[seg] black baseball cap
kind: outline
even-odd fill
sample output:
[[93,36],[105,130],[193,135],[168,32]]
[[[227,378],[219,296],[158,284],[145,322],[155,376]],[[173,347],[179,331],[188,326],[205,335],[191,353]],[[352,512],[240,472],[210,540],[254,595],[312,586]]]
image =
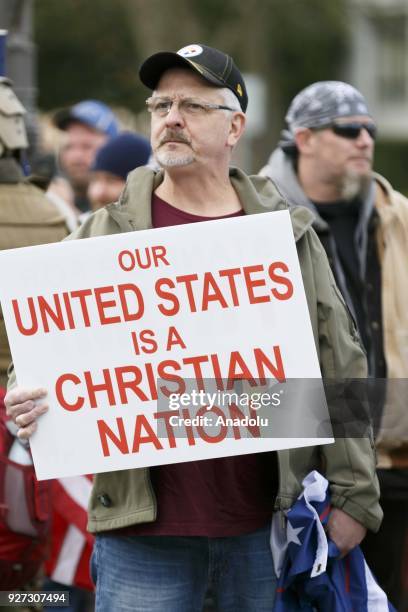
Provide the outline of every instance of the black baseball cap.
[[243,77],[230,56],[217,49],[200,44],[191,44],[175,52],[159,52],[147,58],[141,66],[139,72],[140,81],[150,89],[155,89],[163,73],[170,68],[179,67],[187,67],[195,71],[207,81],[217,86],[229,88],[236,96],[243,112],[245,112],[248,104],[248,98]]

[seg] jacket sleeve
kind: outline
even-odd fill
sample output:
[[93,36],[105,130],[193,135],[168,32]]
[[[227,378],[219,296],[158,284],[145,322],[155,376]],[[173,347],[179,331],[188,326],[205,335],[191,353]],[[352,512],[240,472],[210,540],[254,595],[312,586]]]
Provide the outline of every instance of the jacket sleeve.
[[333,505],[343,510],[371,530],[377,531],[381,523],[382,511],[379,502],[379,486],[376,474],[376,461],[375,448],[367,402],[364,401],[367,372],[366,358],[352,317],[336,285],[325,253],[314,231],[309,231],[305,237],[307,243],[314,280],[313,284],[316,292],[311,316],[333,429],[335,443],[320,447],[325,474],[330,483]]

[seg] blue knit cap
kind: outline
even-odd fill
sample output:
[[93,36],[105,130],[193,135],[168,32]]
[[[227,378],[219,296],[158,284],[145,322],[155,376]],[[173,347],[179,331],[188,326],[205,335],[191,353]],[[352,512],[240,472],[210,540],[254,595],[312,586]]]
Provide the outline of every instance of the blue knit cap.
[[90,170],[108,172],[126,180],[128,173],[135,168],[147,164],[151,153],[150,145],[148,140],[140,135],[127,132],[122,132],[117,136],[112,138],[98,150],[93,164]]

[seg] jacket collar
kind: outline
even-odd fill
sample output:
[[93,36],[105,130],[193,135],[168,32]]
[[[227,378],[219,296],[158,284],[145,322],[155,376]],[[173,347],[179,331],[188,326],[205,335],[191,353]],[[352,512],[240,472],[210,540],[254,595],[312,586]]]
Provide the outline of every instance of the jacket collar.
[[[289,209],[291,216],[294,234],[296,242],[311,226],[313,221],[313,213],[303,208],[290,208],[283,196],[272,181],[266,178],[258,176],[248,176],[239,169],[231,167],[230,172],[230,180],[237,193],[245,214],[256,214]],[[163,171],[156,173],[148,167],[140,167],[130,173],[126,186],[118,203],[107,206],[109,213],[124,231],[152,228],[151,207],[152,194],[163,180]]]

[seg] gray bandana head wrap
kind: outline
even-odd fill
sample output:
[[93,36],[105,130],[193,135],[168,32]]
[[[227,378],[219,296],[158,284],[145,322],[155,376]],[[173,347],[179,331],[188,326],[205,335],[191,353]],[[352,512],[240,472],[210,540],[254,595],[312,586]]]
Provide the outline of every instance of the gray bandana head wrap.
[[290,129],[298,127],[317,127],[329,124],[336,118],[357,115],[370,115],[367,105],[362,95],[352,86],[346,83],[339,81],[322,81],[313,84],[302,90],[293,100],[289,108],[285,119]]
[[289,129],[282,133],[283,139],[280,144],[285,150],[285,145],[293,147],[294,143],[293,137],[296,127],[305,127],[316,128],[331,124],[335,118],[359,115],[371,116],[364,98],[361,93],[349,84],[339,81],[319,81],[305,88],[295,97],[290,105],[285,119]]

